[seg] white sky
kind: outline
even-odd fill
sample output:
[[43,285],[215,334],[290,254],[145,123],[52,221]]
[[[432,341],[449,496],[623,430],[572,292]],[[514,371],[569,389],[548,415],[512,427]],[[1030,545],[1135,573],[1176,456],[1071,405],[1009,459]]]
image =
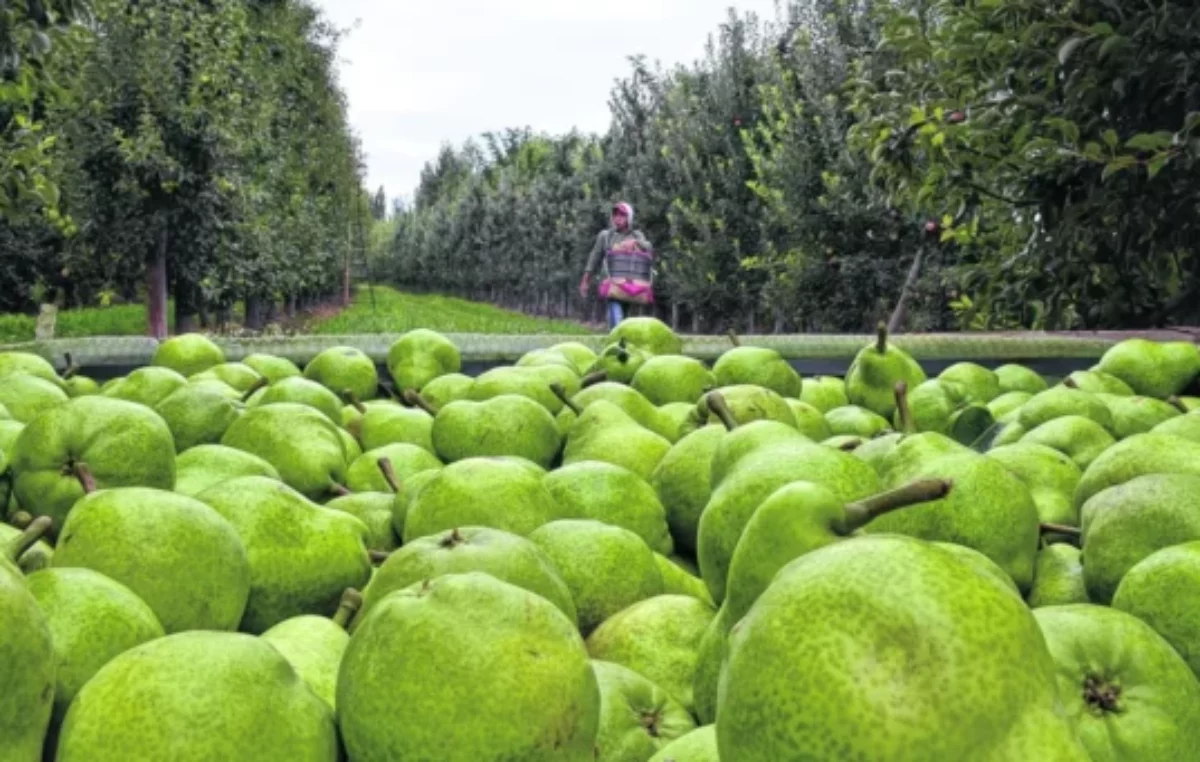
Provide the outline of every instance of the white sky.
[[349,99],[351,123],[363,140],[368,166],[368,188],[385,185],[389,198],[412,195],[425,162],[434,158],[444,141],[458,145],[472,136],[509,127],[530,127],[539,132],[562,133],[574,128],[595,133],[608,128],[608,94],[615,79],[628,73],[627,57],[640,53],[668,65],[700,58],[708,35],[716,30],[730,6],[774,18],[775,0],[641,0],[607,3],[590,0],[313,0],[337,27],[352,28],[341,48],[341,81]]

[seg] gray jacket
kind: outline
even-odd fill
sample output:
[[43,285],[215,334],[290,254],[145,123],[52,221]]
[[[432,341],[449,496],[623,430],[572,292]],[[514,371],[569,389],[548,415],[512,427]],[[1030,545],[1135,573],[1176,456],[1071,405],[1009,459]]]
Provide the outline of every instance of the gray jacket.
[[632,239],[636,242],[639,249],[645,252],[653,252],[652,246],[641,231],[631,230],[624,233],[619,232],[614,229],[606,229],[599,234],[589,256],[584,275],[594,275],[606,267],[605,259],[608,251],[622,242]]

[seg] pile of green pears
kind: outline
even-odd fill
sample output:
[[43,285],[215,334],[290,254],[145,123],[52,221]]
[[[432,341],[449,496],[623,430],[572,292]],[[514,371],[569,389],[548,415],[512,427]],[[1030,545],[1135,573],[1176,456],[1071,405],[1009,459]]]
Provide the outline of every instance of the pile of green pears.
[[934,377],[881,330],[842,377],[801,378],[779,352],[737,341],[711,365],[683,354],[682,340],[660,321],[635,317],[615,328],[598,352],[580,342],[557,344],[471,378],[453,341],[427,329],[400,336],[381,367],[357,348],[335,346],[301,364],[261,353],[230,360],[212,340],[193,333],[162,341],[150,365],[102,384],[29,353],[0,355],[0,762],[384,761],[419,762],[922,762],[1176,762],[1200,755],[1200,404],[1200,349],[1191,343],[1130,340],[1114,345],[1093,368],[1053,380],[1019,365],[955,364]]

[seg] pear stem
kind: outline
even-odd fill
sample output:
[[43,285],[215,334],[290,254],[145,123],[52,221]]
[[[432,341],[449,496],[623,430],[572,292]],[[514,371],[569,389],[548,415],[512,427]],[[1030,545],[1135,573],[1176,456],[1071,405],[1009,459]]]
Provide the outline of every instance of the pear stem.
[[951,491],[953,483],[948,480],[931,479],[917,481],[896,489],[845,505],[845,517],[841,523],[840,534],[848,535],[865,526],[875,519],[892,511],[918,504],[937,500],[943,498]]
[[886,324],[882,321],[878,323],[877,334],[876,351],[880,354],[885,354],[887,350],[888,336],[888,329]]
[[900,417],[901,429],[901,434],[911,434],[916,433],[916,428],[912,418],[911,411],[908,402],[908,384],[904,381],[898,381],[895,386],[894,395],[897,408]]
[[331,484],[330,491],[338,497],[344,497],[354,494],[347,487],[335,482]]
[[860,438],[855,438],[846,441],[837,447],[839,450],[845,452],[852,452],[856,450],[864,444],[864,441]]
[[420,409],[432,416],[436,416],[440,412],[438,408],[420,395],[417,391],[410,389],[405,389],[402,394],[403,401],[409,405]]
[[76,462],[72,468],[74,474],[79,481],[85,494],[91,494],[97,490],[97,484],[94,477],[86,463],[82,462]]
[[46,516],[39,516],[33,520],[21,535],[11,540],[6,552],[9,559],[15,561],[26,551],[50,531],[53,523],[51,518]]
[[577,416],[582,415],[584,409],[568,395],[566,389],[559,383],[555,382],[550,385],[551,390],[564,404],[568,408]]
[[401,489],[401,484],[399,479],[389,458],[385,458],[378,459],[377,464],[389,488],[395,493],[399,493]]
[[581,380],[581,388],[587,388],[602,383],[607,380],[608,376],[606,371],[601,370],[585,375]]
[[739,426],[738,422],[729,407],[726,400],[720,392],[714,391],[707,394],[705,398],[708,407],[721,421],[725,426],[728,431],[733,431]]
[[728,339],[729,337],[731,343],[735,348],[742,346],[740,339],[735,331],[731,328],[727,333]]
[[1042,534],[1062,534],[1067,535],[1073,538],[1080,538],[1082,535],[1082,531],[1080,528],[1067,525],[1051,523],[1042,523],[1039,527]]
[[1062,385],[1070,389],[1079,389],[1077,382],[1071,377],[1068,377],[1063,380]]
[[248,388],[241,398],[243,403],[248,402],[253,395],[260,390],[268,385],[269,381],[264,377],[258,379],[255,383]]
[[74,376],[77,375],[80,369],[75,363],[71,352],[67,352],[63,354],[67,366],[61,376],[63,380],[68,380]]
[[362,606],[363,600],[361,593],[357,590],[353,588],[348,588],[344,592],[340,600],[338,608],[332,619],[334,623],[343,630],[347,629],[349,622]]
[[1189,410],[1181,398],[1177,395],[1173,395],[1167,399],[1168,403],[1185,414],[1189,413]]
[[35,518],[32,515],[25,511],[19,511],[10,516],[9,523],[14,527],[20,529],[24,529],[30,526]]
[[343,400],[356,409],[360,414],[364,414],[367,412],[367,408],[353,391],[349,389],[342,390],[342,395]]
[[390,552],[374,550],[369,550],[368,554],[371,561],[374,565],[379,565],[387,561],[392,554]]
[[381,380],[378,384],[378,388],[384,392],[384,395],[393,400],[400,401],[400,399],[396,392],[395,388],[390,384]]

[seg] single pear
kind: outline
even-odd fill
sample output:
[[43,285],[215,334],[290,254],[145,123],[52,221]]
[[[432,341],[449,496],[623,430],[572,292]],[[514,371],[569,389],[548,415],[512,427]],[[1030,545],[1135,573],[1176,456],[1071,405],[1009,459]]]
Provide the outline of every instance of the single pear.
[[632,317],[624,320],[613,329],[607,339],[608,343],[615,343],[624,340],[630,345],[640,348],[654,355],[682,354],[683,343],[666,324],[656,318],[646,317]]
[[939,379],[959,384],[964,391],[967,402],[985,406],[1003,393],[998,376],[991,370],[975,363],[963,362],[952,365],[939,375]]
[[711,595],[703,581],[698,576],[699,572],[694,563],[688,559],[678,556],[669,557],[656,553],[655,560],[662,575],[665,595],[678,595],[691,597],[704,603],[710,608],[714,606]]
[[172,490],[175,482],[175,443],[170,430],[158,413],[135,403],[101,397],[82,397],[71,400],[35,419],[22,430],[12,448],[11,463],[15,475],[14,492],[20,504],[36,514],[52,517],[55,527],[61,527],[75,503],[85,494],[84,481],[99,489],[129,486],[141,486]]
[[502,395],[514,395],[526,397],[540,404],[554,416],[563,409],[564,403],[551,389],[551,384],[560,383],[571,397],[580,391],[580,381],[573,371],[557,366],[525,367],[504,366],[487,371],[476,378],[469,393],[469,399],[476,402],[489,400]]
[[391,486],[379,467],[379,461],[385,458],[389,460],[398,479],[402,482],[423,471],[440,469],[443,465],[440,460],[423,448],[410,444],[399,443],[387,445],[367,452],[352,462],[347,471],[347,486],[351,492],[390,492]]
[[1143,339],[1128,339],[1115,345],[1106,352],[1098,364],[1097,369],[1120,379],[1130,386],[1137,394],[1163,399],[1181,393],[1200,373],[1200,348],[1190,342],[1154,342]]
[[720,439],[711,458],[710,469],[711,485],[719,484],[742,459],[761,449],[777,443],[800,443],[807,444],[811,442],[791,426],[780,422],[760,420],[741,425],[730,418],[725,427],[728,433]]
[[[402,483],[397,480],[392,480],[393,501],[392,506],[392,523],[394,531],[403,543],[405,537],[404,533],[408,510],[422,488],[438,474],[440,470],[429,470],[417,473]],[[385,461],[380,461],[382,466]]]
[[432,406],[439,409],[452,402],[468,398],[474,381],[471,377],[458,373],[452,373],[435,378],[421,388],[421,396]]
[[654,488],[665,511],[668,525],[676,547],[679,551],[691,554],[695,552],[697,532],[701,514],[711,495],[711,470],[713,456],[726,433],[723,427],[710,426],[701,428],[682,438],[667,452],[649,478],[649,484]]
[[[0,378],[8,377],[14,375],[30,375],[49,381],[63,389],[65,379],[60,377],[53,364],[39,355],[22,351],[0,351]],[[68,367],[73,365],[68,354]],[[71,374],[72,368],[68,368],[67,374]]]
[[1043,377],[1035,371],[1025,366],[1014,364],[1007,364],[996,368],[995,373],[999,382],[1001,393],[1020,392],[1026,393],[1031,396],[1047,389],[1048,385]]
[[896,382],[904,381],[911,390],[926,380],[926,375],[919,364],[903,350],[889,343],[887,328],[881,323],[878,330],[877,342],[859,351],[848,371],[845,382],[849,402],[868,409],[889,421],[895,413],[894,389]]
[[72,398],[92,395],[96,395],[100,393],[100,386],[95,380],[89,377],[81,375],[74,375],[65,380],[65,386],[64,391]]
[[1121,396],[1133,396],[1134,392],[1130,387],[1118,378],[1103,372],[1095,370],[1073,371],[1064,381],[1065,385],[1095,394],[1107,394]]
[[372,451],[391,444],[406,443],[421,447],[433,454],[434,450],[432,435],[434,416],[428,411],[417,407],[407,408],[389,401],[373,401],[364,405],[359,422],[349,428],[357,436],[365,451]]
[[706,725],[690,732],[675,740],[659,750],[648,762],[719,762],[715,725]]
[[451,464],[431,475],[408,505],[403,533],[404,542],[465,526],[480,526],[500,529],[524,536],[546,523],[562,516],[562,510],[542,483],[543,471],[529,469],[518,459],[496,458],[474,458]]
[[432,440],[439,457],[447,463],[475,457],[502,456],[508,455],[522,457],[548,469],[557,457],[562,446],[562,441],[555,418],[541,405],[529,398],[517,395],[501,395],[481,402],[465,401],[452,402],[437,413],[432,428]]
[[304,615],[283,621],[263,633],[260,639],[271,644],[282,655],[311,690],[328,705],[331,710],[336,710],[336,695],[339,665],[350,640],[345,628],[361,606],[362,597],[355,589],[346,589],[332,618]]
[[339,492],[346,481],[347,453],[338,427],[326,416],[307,406],[293,403],[277,403],[250,409],[229,427],[220,444],[259,456],[276,468],[285,483],[311,499],[324,499]]
[[362,620],[351,639],[340,668],[337,701],[341,734],[350,759],[424,759],[445,762],[592,762],[599,719],[599,688],[585,648],[573,623],[545,598],[482,573],[442,575],[386,596]]
[[528,538],[549,557],[570,590],[576,606],[580,631],[586,635],[611,616],[633,604],[663,593],[663,581],[652,551],[637,535],[625,529],[590,520],[561,520],[548,523],[531,533]]
[[699,422],[704,423],[713,423],[724,422],[728,426],[725,415],[711,403],[719,396],[733,420],[742,425],[761,420],[778,421],[794,428],[798,425],[790,406],[784,398],[775,392],[764,387],[751,385],[740,385],[723,387],[705,396],[698,405]]
[[850,405],[837,408],[825,414],[825,418],[832,435],[839,436],[854,436],[867,438],[890,431],[892,427],[891,423],[883,417],[865,408],[854,405]]
[[679,431],[678,425],[667,421],[660,411],[638,391],[625,385],[611,382],[600,382],[571,395],[565,387],[552,387],[552,391],[558,394],[564,405],[557,418],[559,428],[565,437],[578,417],[576,408],[585,409],[596,401],[604,400],[617,406],[644,428],[672,441],[671,437],[677,435]]
[[694,709],[693,686],[700,641],[717,613],[712,606],[690,596],[674,595],[660,595],[639,602],[611,616],[590,634],[586,642],[592,658],[620,664],[647,678],[662,689],[689,711]]
[[1135,616],[1150,626],[1169,643],[1187,663],[1195,675],[1200,676],[1200,611],[1192,604],[1200,594],[1200,542],[1193,541],[1164,548],[1153,553],[1134,565],[1122,579],[1112,600],[1113,608]]
[[[1048,759],[1084,762],[1088,759],[1064,714],[1055,679],[1054,665],[1034,618],[1021,600],[947,551],[924,542],[905,537],[867,537],[825,546],[790,563],[730,635],[716,731],[721,760],[779,760],[796,758],[796,748],[811,760],[985,759],[994,760]],[[871,732],[865,732],[860,717],[870,717]],[[913,658],[922,660],[923,668],[913,670]],[[947,690],[959,699],[947,705]],[[988,691],[976,690],[982,679]]]
[[264,377],[245,363],[227,362],[188,377],[189,382],[212,380],[222,381],[242,394],[246,394],[262,384]]
[[376,396],[379,383],[375,362],[358,348],[339,346],[324,350],[310,361],[304,369],[304,377],[320,384],[338,396],[348,392],[364,401],[372,399]]
[[801,401],[789,398],[785,400],[792,412],[796,422],[796,427],[803,435],[816,442],[824,441],[834,435],[823,413],[813,406]]
[[655,551],[669,555],[673,550],[673,543],[666,519],[666,512],[655,491],[642,477],[622,467],[603,462],[581,461],[563,467],[547,474],[543,483],[562,510],[564,518],[590,519],[625,528],[635,533]]
[[1181,408],[1180,409],[1186,413],[1194,412],[1200,410],[1200,397],[1194,396],[1177,396],[1170,399]]
[[815,407],[824,414],[835,408],[850,404],[845,388],[845,383],[842,378],[829,376],[803,378],[800,400]]
[[1028,392],[1014,391],[1004,393],[987,404],[987,408],[997,422],[1006,423],[1015,419],[1021,406],[1034,396]]
[[1031,431],[1045,423],[1061,417],[1076,415],[1088,418],[1099,424],[1111,433],[1114,427],[1111,413],[1106,405],[1094,394],[1065,386],[1057,386],[1035,395],[1021,407],[1018,420],[1027,431]]
[[992,581],[1015,596],[1021,598],[1021,593],[1016,584],[1008,574],[993,561],[981,553],[969,547],[955,543],[936,542],[932,544],[956,557],[976,572],[979,576]]
[[617,406],[600,399],[575,414],[579,416],[569,430],[563,452],[563,465],[586,461],[601,461],[624,467],[646,480],[671,448],[671,443],[661,436],[644,428]]
[[599,727],[595,743],[595,762],[643,762],[671,741],[681,737],[696,728],[694,720],[685,708],[660,687],[637,672],[619,664],[594,659],[592,663],[600,691]]
[[762,347],[738,346],[722,354],[715,363],[713,371],[718,385],[722,387],[745,385],[760,386],[771,390],[784,397],[799,398],[803,388],[801,377],[792,366],[777,350]]
[[307,406],[321,413],[336,424],[341,424],[343,406],[342,399],[332,391],[321,384],[307,378],[298,376],[286,378],[268,386],[255,401],[254,406],[263,406],[272,404],[291,403]]
[[330,616],[336,611],[341,594],[347,587],[362,588],[370,578],[371,566],[365,545],[368,530],[362,522],[350,515],[318,506],[284,484],[264,477],[246,477],[213,486],[198,496],[232,525],[245,548],[249,562],[250,592],[240,627],[245,632],[260,633],[288,618],[304,614]]
[[1076,504],[1081,506],[1102,490],[1122,484],[1142,475],[1153,474],[1200,474],[1200,443],[1169,435],[1150,433],[1135,435],[1113,445],[1100,454],[1085,470],[1075,495]]
[[243,358],[242,363],[256,372],[270,383],[274,384],[284,379],[301,375],[301,371],[291,360],[281,357],[265,354],[253,354]]
[[729,631],[738,623],[730,617],[729,608],[722,606],[699,642],[693,688],[694,714],[701,723],[715,723],[719,701],[719,690],[721,674],[728,652]]
[[664,430],[664,437],[674,444],[690,433],[696,430],[697,409],[695,404],[683,403],[669,403],[658,408],[660,420]]
[[240,407],[228,398],[197,385],[185,385],[159,402],[154,408],[167,424],[173,435],[177,452],[183,452],[200,445],[219,443],[228,428],[241,414]]
[[551,350],[559,352],[573,363],[580,375],[584,375],[598,357],[593,348],[578,341],[569,341],[552,346]]
[[1200,744],[1200,682],[1172,647],[1148,625],[1131,615],[1105,607],[1083,604],[1039,608],[1034,613],[1056,665],[1061,697],[1082,741],[1094,760],[1116,760],[1132,762],[1171,762],[1189,757]]
[[519,367],[534,367],[548,365],[557,365],[568,368],[578,375],[582,374],[575,363],[563,353],[555,349],[546,348],[533,350],[521,356],[514,364]]
[[[965,386],[944,377],[927,381],[909,393],[908,398],[914,425],[916,431],[942,433],[963,444],[970,445],[986,432],[996,422],[990,410],[982,403],[975,402]],[[894,421],[899,422],[899,410]]]
[[1196,443],[1200,443],[1200,413],[1190,413],[1171,418],[1156,425],[1150,432],[1156,434],[1169,435],[1184,438]]
[[176,460],[176,478],[175,491],[193,498],[208,488],[222,482],[245,476],[261,476],[279,480],[279,474],[271,464],[255,455],[232,448],[213,444],[194,447],[180,454]]
[[191,333],[176,336],[168,339],[159,344],[151,360],[151,365],[165,367],[186,377],[202,372],[225,362],[224,351],[203,334]]
[[1148,397],[1097,393],[1096,396],[1109,408],[1113,418],[1113,433],[1117,439],[1123,439],[1138,433],[1147,433],[1163,422],[1180,416],[1181,412],[1177,407],[1164,401]]
[[985,456],[999,463],[1026,485],[1033,499],[1041,522],[1079,526],[1079,513],[1074,503],[1074,493],[1082,476],[1081,470],[1070,458],[1055,449],[1034,443],[1021,442],[1017,444],[992,449]]
[[900,439],[877,466],[876,470],[885,486],[900,486],[917,479],[919,474],[926,468],[928,463],[941,457],[974,453],[971,449],[943,435],[932,432],[918,434],[910,434]]
[[27,374],[17,373],[3,377],[3,384],[0,384],[0,404],[8,411],[9,417],[23,423],[29,423],[45,413],[60,407],[70,399],[65,391],[53,382]]
[[595,374],[603,377],[612,382],[623,384],[629,384],[643,364],[651,357],[649,353],[622,340],[605,347],[595,362],[589,369],[589,375]]
[[460,372],[462,363],[461,354],[456,346],[442,334],[425,329],[416,329],[405,334],[389,347],[387,363],[390,374],[400,389],[420,390],[431,381],[440,376]]
[[369,551],[385,553],[395,550],[400,544],[400,539],[394,529],[392,519],[395,496],[389,492],[358,492],[336,498],[325,504],[326,508],[342,512],[359,519],[366,527],[368,532],[365,544]]
[[120,488],[91,493],[77,503],[60,532],[53,560],[55,569],[84,568],[94,570],[131,590],[152,609],[167,634],[194,629],[233,630],[242,618],[250,592],[251,570],[247,553],[233,525],[203,502],[183,495],[146,488]]
[[[295,760],[334,762],[340,758],[336,725],[330,708],[312,692],[275,648],[261,639],[242,634],[198,631],[175,634],[140,645],[109,662],[79,693],[68,712],[61,734],[57,758],[61,762],[96,761],[147,762],[168,759],[184,762],[224,759],[252,759],[264,762],[291,762]],[[144,710],[153,707],[153,721],[146,720]]]
[[243,393],[238,391],[228,384],[214,378],[188,382],[190,387],[212,393],[230,400],[235,403],[246,404],[248,400],[253,403],[260,394],[265,390],[265,386],[252,387],[250,391]]
[[646,397],[656,407],[674,402],[694,404],[706,393],[717,386],[717,377],[697,359],[679,355],[662,355],[649,358],[635,374],[631,383],[632,387]]
[[1031,608],[1035,608],[1090,602],[1084,580],[1084,574],[1080,549],[1068,543],[1055,543],[1042,547],[1035,562],[1034,583],[1027,600]]
[[105,390],[103,396],[137,403],[153,408],[168,396],[177,391],[188,386],[187,377],[167,368],[150,366],[138,369]]
[[[989,447],[998,447],[1018,443],[1028,431],[1011,415],[1008,422],[998,423],[992,433]],[[1111,438],[1103,428],[1091,422],[1098,428]],[[1049,423],[1054,424],[1055,420]]]
[[[1026,432],[1022,432],[1017,441],[1022,444],[1034,444],[1050,447],[1068,456],[1080,469],[1085,470],[1104,452],[1114,445],[1117,441],[1105,428],[1091,419],[1082,416],[1071,415],[1053,419]],[[995,445],[1001,444],[998,440]]]

